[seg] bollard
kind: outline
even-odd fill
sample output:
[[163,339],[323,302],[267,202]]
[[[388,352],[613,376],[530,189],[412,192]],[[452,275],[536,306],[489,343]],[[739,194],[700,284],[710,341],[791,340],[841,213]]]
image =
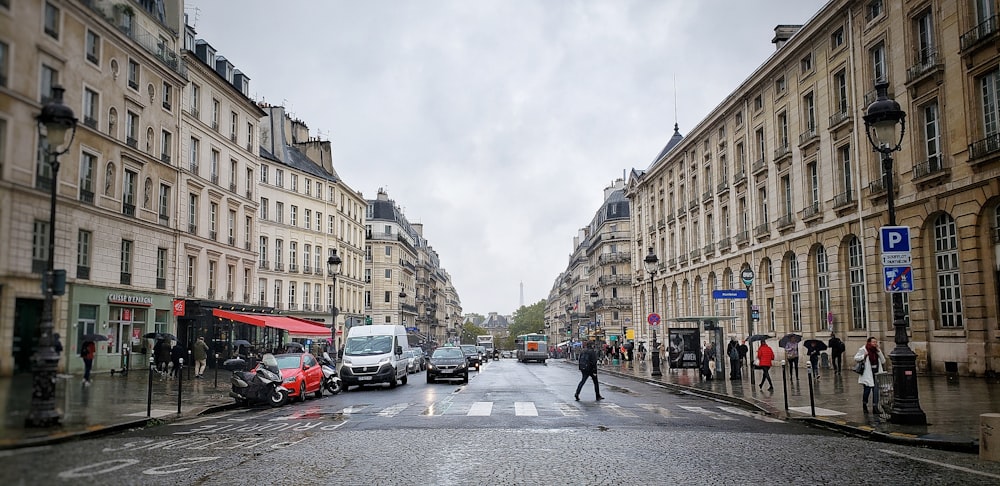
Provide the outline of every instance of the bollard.
[[786,361],[782,359],[781,363],[782,369],[782,380],[784,400],[784,405],[786,412],[786,416],[789,409],[788,396],[788,392],[786,374]]
[[[195,366],[189,366],[188,369],[188,379],[191,380],[192,378],[191,374],[194,367]],[[192,351],[188,349],[188,362],[191,363],[193,362],[192,355]]]
[[812,417],[816,417],[815,405],[813,389],[813,380],[814,378],[813,369],[810,362],[806,365],[807,369],[807,373],[809,392],[811,411]]
[[980,415],[980,433],[979,458],[982,460],[993,461],[995,462],[1000,461],[1000,413],[986,413]]
[[147,389],[147,418],[151,417],[151,405],[152,393],[153,375],[155,363],[154,358],[151,353],[149,360],[149,367]]
[[178,394],[177,409],[177,413],[181,415],[182,393],[183,369],[184,359],[180,357],[179,364],[181,368],[177,374],[177,390]]
[[214,387],[216,387],[217,389],[218,383],[218,379],[219,359],[219,355],[217,352],[215,355],[215,360],[214,364],[215,370],[214,375],[215,373],[215,380]]

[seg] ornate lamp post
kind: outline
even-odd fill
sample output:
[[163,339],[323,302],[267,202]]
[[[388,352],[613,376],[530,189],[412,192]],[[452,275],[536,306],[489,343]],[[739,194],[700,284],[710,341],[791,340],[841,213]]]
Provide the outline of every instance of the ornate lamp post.
[[[650,312],[655,314],[655,293],[653,280],[658,268],[658,258],[654,253],[652,247],[649,247],[649,251],[643,262],[645,270],[649,276],[650,288],[651,308]],[[659,350],[659,344],[657,340],[656,329],[655,327],[652,328],[651,357],[652,367],[651,376],[661,376]]]
[[336,337],[337,329],[337,319],[336,294],[336,279],[341,267],[342,260],[337,254],[337,250],[334,248],[331,255],[327,260],[328,272],[332,278],[331,303],[331,315],[332,319],[331,324],[331,342],[338,344],[337,350],[339,348],[339,344]]
[[406,296],[404,288],[404,284],[400,281],[400,291],[398,295],[400,308],[400,324],[405,326],[403,315],[403,300]]
[[[30,410],[26,420],[26,427],[46,427],[59,424],[62,416],[55,406],[55,390],[56,376],[60,355],[55,351],[53,338],[54,326],[53,310],[57,284],[54,267],[56,209],[59,163],[58,156],[67,152],[75,135],[77,120],[73,111],[63,103],[64,87],[55,84],[52,88],[52,99],[43,107],[41,112],[36,118],[40,138],[44,137],[48,143],[45,154],[51,169],[50,196],[46,271],[43,278],[44,300],[39,332],[39,339],[32,358],[33,385]],[[64,145],[65,149],[58,152],[57,147]],[[70,135],[68,142],[65,138],[68,131]]]
[[[895,331],[895,347],[889,356],[893,366],[893,403],[890,420],[895,423],[908,424],[926,424],[926,414],[920,409],[916,376],[916,355],[908,345],[909,341],[901,293],[894,291],[891,295],[892,304],[893,324]],[[868,106],[864,120],[868,139],[875,151],[880,153],[883,172],[883,180],[887,192],[888,226],[896,226],[896,219],[894,201],[893,168],[892,153],[900,149],[905,129],[905,112],[901,110],[899,103],[887,97],[888,82],[881,81],[876,84],[877,99]]]

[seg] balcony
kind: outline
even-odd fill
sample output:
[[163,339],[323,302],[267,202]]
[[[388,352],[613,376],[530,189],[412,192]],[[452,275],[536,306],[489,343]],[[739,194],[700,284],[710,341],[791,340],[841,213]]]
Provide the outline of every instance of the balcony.
[[250,251],[251,249],[251,244],[249,241],[245,241],[244,246],[245,250]]
[[702,202],[705,203],[710,203],[712,200],[714,195],[713,191],[709,190],[707,190],[703,192],[702,198]]
[[162,153],[161,156],[161,162],[165,163],[166,164],[170,164],[171,160],[171,156],[170,155],[166,153]]
[[699,249],[694,249],[689,252],[690,259],[693,260],[700,258],[701,254],[701,250]]
[[227,301],[228,301],[232,302],[234,298],[234,293],[231,289],[230,291],[227,291],[227,296],[226,294]]
[[717,187],[717,194],[722,195],[728,192],[730,186],[729,185],[728,181],[726,181],[723,177],[723,181],[718,184]]
[[211,124],[212,129],[216,131],[218,131],[219,125],[218,121],[213,121]]
[[269,270],[270,264],[269,266],[269,261],[265,260],[260,260],[259,263],[258,268],[264,270]]
[[230,138],[231,142],[236,142],[237,140],[237,134],[235,133],[231,133]]
[[303,268],[303,272],[304,274],[308,274],[312,273],[312,269],[310,265],[304,265]]
[[849,109],[845,108],[841,111],[837,112],[833,114],[829,117],[829,124],[831,129],[836,127],[842,123],[850,119],[851,117]]
[[[785,143],[774,151],[774,155],[773,159],[774,163],[778,164],[787,157],[791,157],[791,150],[788,144]],[[755,174],[757,169],[754,169]]]
[[739,170],[734,174],[733,181],[734,186],[738,186],[746,181],[747,177],[746,170],[741,166]]
[[298,310],[298,304],[293,302],[290,302],[287,307],[287,310],[292,311]]
[[672,224],[675,220],[675,216],[672,212],[668,212],[666,216],[666,223],[668,224]]
[[253,198],[253,193],[252,189],[247,189],[246,192],[246,198],[252,200]]
[[217,185],[219,181],[219,177],[218,174],[214,174],[214,173],[210,175],[210,179],[212,183]]
[[935,156],[930,158],[926,161],[914,166],[913,173],[913,181],[921,185],[928,185],[945,178],[950,174],[950,170],[942,164],[941,159]]
[[714,255],[715,251],[715,244],[713,243],[707,243],[703,248],[703,252],[706,256],[707,257]]
[[751,169],[751,174],[756,175],[767,170],[767,164],[762,157],[752,164]]
[[192,173],[197,175],[199,172],[199,166],[197,162],[191,162],[189,165],[189,171]]
[[126,138],[126,145],[134,149],[137,149],[137,139],[134,138],[130,136]]
[[657,228],[662,230],[663,229],[664,229],[666,225],[665,220],[664,218],[661,218],[657,220]]
[[82,280],[89,280],[90,276],[90,270],[91,270],[89,266],[85,266],[77,265],[76,274],[76,278]]
[[160,224],[167,226],[169,226],[170,217],[166,214],[161,214],[163,213],[159,214],[159,218]]
[[770,236],[770,222],[765,222],[758,225],[754,229],[754,236],[758,238],[762,238]]
[[217,231],[213,231],[215,230],[209,232],[209,238],[214,241],[217,241]]
[[252,145],[249,141],[246,146],[246,150],[249,152],[253,152]]
[[804,148],[813,143],[819,141],[819,133],[815,127],[811,127],[799,135],[799,147]]
[[244,293],[243,296],[243,302],[245,303],[249,303],[250,301],[250,294],[248,293]]
[[747,243],[749,240],[749,232],[744,230],[737,233],[735,237],[735,243],[738,245]]
[[84,203],[89,204],[93,204],[94,200],[94,193],[91,191],[81,189],[79,195],[79,200]]
[[284,271],[284,264],[281,262],[275,262],[274,266],[274,270],[277,271]]
[[89,116],[85,116],[83,122],[84,125],[88,127],[93,129],[97,129],[97,120],[94,118]]
[[693,211],[699,208],[699,203],[697,199],[693,198],[689,201],[688,205],[689,211]]
[[210,299],[214,299],[215,297],[215,289],[211,287],[210,287],[207,292],[207,298]]
[[290,263],[288,267],[288,271],[291,273],[298,273],[299,271],[298,265],[295,263]]
[[189,224],[188,231],[191,234],[197,234],[197,225],[193,224]]
[[125,285],[131,285],[132,281],[132,277],[131,273],[127,272],[121,272],[120,275],[120,284]]
[[839,194],[834,197],[833,205],[833,209],[839,211],[845,208],[852,207],[856,204],[856,198],[853,192],[849,188],[848,190]]
[[227,240],[228,245],[231,246],[235,246],[235,240],[234,236],[229,236]]
[[907,83],[913,83],[926,78],[936,73],[940,73],[943,69],[943,65],[939,56],[934,48],[928,48],[918,53],[918,57],[913,65],[907,69]]
[[729,249],[731,246],[731,238],[729,237],[723,237],[719,242],[719,247],[720,251],[724,251]]
[[688,260],[688,255],[683,253],[679,255],[678,255],[677,259],[678,265],[684,265]]
[[800,217],[804,222],[808,222],[818,218],[822,215],[820,209],[820,202],[814,202],[803,209],[800,213]]
[[237,190],[237,185],[235,182],[231,182],[229,185],[229,191],[235,193]]
[[995,36],[998,30],[999,23],[997,14],[982,22],[972,29],[963,34],[960,39],[960,50],[964,52],[978,45],[988,39]]
[[122,214],[123,214],[130,217],[135,217],[135,205],[133,204],[124,203],[122,209]]
[[775,224],[779,232],[788,231],[786,230],[794,229],[795,223],[794,214],[790,212],[778,218]]
[[313,274],[317,276],[324,276],[325,274],[325,270],[318,266],[316,267],[315,268]]
[[160,277],[156,278],[156,288],[161,290],[166,288],[166,279],[164,278],[158,278]]
[[977,165],[994,159],[1000,150],[1000,133],[996,133],[988,136],[987,137],[969,144],[968,148],[969,154],[969,162],[974,165]]

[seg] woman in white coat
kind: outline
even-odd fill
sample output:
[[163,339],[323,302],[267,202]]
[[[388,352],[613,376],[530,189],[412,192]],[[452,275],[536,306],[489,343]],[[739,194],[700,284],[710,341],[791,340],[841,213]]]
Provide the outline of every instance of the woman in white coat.
[[879,401],[878,390],[876,385],[874,376],[884,367],[885,362],[885,358],[878,345],[878,340],[874,337],[870,337],[864,346],[860,347],[854,358],[856,362],[865,362],[864,372],[858,377],[858,383],[864,385],[863,398],[862,397],[864,413],[868,413],[867,403],[870,395],[872,395],[872,413],[879,413],[878,405]]

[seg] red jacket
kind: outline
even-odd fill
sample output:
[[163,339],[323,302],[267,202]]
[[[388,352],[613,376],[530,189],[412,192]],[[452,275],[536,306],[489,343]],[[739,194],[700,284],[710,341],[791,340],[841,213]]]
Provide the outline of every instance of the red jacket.
[[773,350],[767,344],[762,342],[762,343],[758,351],[758,355],[759,365],[768,367],[772,365],[772,362],[775,356]]

